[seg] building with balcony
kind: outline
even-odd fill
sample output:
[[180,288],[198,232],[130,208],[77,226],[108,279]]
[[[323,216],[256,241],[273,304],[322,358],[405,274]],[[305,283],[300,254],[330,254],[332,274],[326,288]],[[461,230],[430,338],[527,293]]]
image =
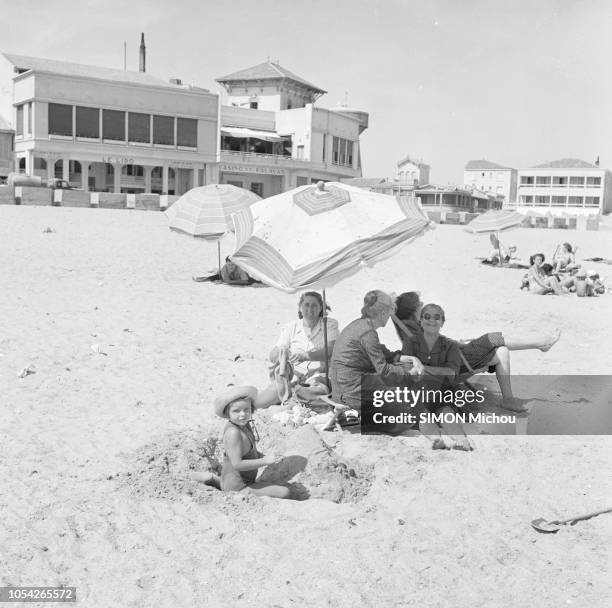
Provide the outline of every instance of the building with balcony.
[[505,202],[508,203],[516,202],[518,173],[516,169],[503,166],[483,159],[484,160],[470,160],[466,165],[464,171],[464,185],[465,185],[483,192],[493,193],[496,196],[503,196]]
[[0,114],[0,180],[5,179],[13,170],[14,142],[14,132],[9,123]]
[[518,170],[518,188],[516,209],[520,211],[549,212],[553,215],[569,214],[574,215],[588,215],[596,213],[610,213],[612,209],[612,172],[590,163],[577,159],[562,159],[527,169]]
[[198,87],[182,85],[179,79],[167,82],[144,72],[144,39],[141,43],[141,72],[131,72],[5,53],[0,55],[0,113],[15,131],[15,170],[47,178],[58,177],[81,189],[112,192],[180,194],[195,186],[217,180],[218,96]]
[[344,106],[328,109],[316,107],[315,103],[326,91],[310,83],[276,63],[269,61],[216,79],[224,91],[220,114],[220,149],[219,182],[232,184],[249,189],[264,197],[276,194],[295,187],[320,181],[334,181],[361,176],[359,137],[368,125],[368,113]]

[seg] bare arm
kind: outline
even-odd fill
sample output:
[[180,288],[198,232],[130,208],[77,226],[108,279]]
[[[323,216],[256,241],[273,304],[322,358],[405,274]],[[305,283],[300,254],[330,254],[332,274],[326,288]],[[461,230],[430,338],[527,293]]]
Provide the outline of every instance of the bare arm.
[[264,457],[256,459],[243,459],[243,445],[241,432],[236,427],[230,427],[225,432],[223,440],[226,454],[232,465],[238,471],[246,471],[255,470],[261,467],[272,463],[275,459],[268,457]]

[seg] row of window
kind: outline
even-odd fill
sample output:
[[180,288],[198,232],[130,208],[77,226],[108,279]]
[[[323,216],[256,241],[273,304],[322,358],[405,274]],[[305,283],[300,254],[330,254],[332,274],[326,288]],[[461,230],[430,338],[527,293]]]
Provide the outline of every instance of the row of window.
[[353,142],[339,137],[333,136],[332,147],[332,163],[339,165],[353,167]]
[[520,184],[523,186],[553,186],[564,187],[568,186],[575,187],[599,187],[601,184],[601,177],[575,176],[528,176],[522,175],[520,178]]
[[[198,121],[195,119],[112,110],[53,103],[48,103],[48,134],[52,135],[105,140],[197,148],[197,135]],[[17,135],[24,134],[19,132],[20,119],[23,128],[23,105],[17,107]],[[29,110],[28,117],[32,116]]]
[[559,207],[573,206],[576,207],[599,207],[600,201],[600,197],[594,196],[588,196],[584,197],[580,196],[539,196],[521,195],[519,198],[519,204],[524,205],[530,205],[550,207],[550,206]]

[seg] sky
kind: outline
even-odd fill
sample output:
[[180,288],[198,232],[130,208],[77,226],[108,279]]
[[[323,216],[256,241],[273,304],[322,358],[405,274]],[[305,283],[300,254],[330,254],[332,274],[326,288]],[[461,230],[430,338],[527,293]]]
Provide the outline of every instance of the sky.
[[128,69],[137,70],[140,33],[144,31],[147,49],[147,72],[165,79],[176,77],[219,93],[215,78],[264,62],[269,58],[329,93],[315,103],[324,108],[343,103],[369,112],[369,127],[361,137],[364,177],[393,177],[398,162],[407,156],[430,164],[432,184],[463,183],[463,168],[470,159],[483,159],[519,169],[570,156],[593,163],[599,155],[601,166],[612,170],[612,4],[606,0],[178,0],[80,0],[0,0],[0,51],[123,69],[126,41]]

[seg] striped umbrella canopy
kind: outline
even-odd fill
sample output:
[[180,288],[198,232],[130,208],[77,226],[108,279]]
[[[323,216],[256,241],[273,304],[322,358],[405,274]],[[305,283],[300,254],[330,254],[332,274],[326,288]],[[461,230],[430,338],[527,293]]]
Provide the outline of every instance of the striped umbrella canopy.
[[256,193],[228,184],[212,184],[194,188],[184,194],[170,207],[165,211],[171,229],[193,237],[214,240],[218,240],[226,233],[233,230],[232,214],[249,207],[253,203],[261,199]]
[[521,225],[525,218],[523,214],[514,211],[506,210],[490,210],[480,215],[473,220],[466,226],[466,230],[476,233],[498,232],[518,227]]
[[316,186],[304,186],[257,202],[233,216],[236,229],[236,250],[231,259],[252,276],[272,286],[290,293],[304,289],[325,288],[356,272],[364,265],[371,265],[392,254],[402,245],[409,243],[433,225],[424,212],[418,199],[398,198],[371,192],[336,182],[328,183],[319,182]]

